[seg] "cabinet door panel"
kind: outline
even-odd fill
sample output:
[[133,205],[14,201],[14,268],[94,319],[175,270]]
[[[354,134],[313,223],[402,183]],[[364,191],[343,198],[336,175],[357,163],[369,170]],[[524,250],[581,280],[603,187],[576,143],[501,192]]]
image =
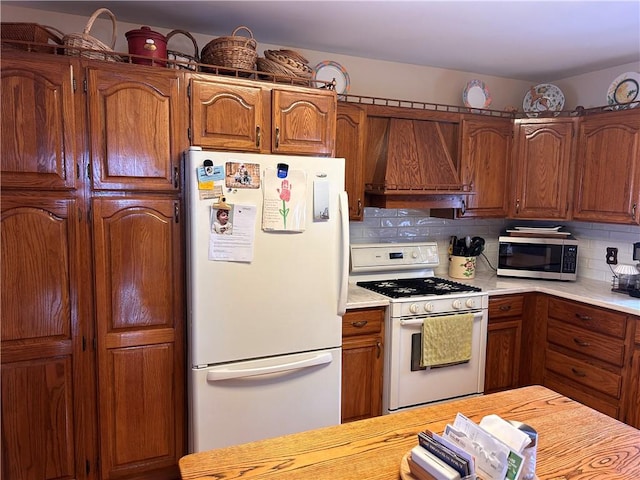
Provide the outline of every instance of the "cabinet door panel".
[[78,316],[79,288],[78,283],[79,253],[77,205],[73,199],[59,199],[3,193],[2,204],[1,249],[2,286],[1,293],[2,370],[1,381],[2,403],[2,478],[34,479],[83,478],[88,450],[86,443],[92,439],[82,439],[83,430],[90,436],[91,427],[82,423],[87,401],[93,399],[83,377],[83,347]]
[[520,345],[521,343],[521,319],[513,321],[506,321],[488,325],[486,369],[485,378],[485,393],[491,393],[497,391],[518,387]]
[[24,187],[42,189],[68,189],[76,186],[76,153],[75,142],[76,130],[73,82],[74,65],[69,61],[53,61],[45,63],[13,60],[9,58],[3,58],[0,90],[3,121],[1,123],[1,149],[0,156],[2,167],[1,177],[2,187]]
[[640,112],[625,112],[621,114],[608,113],[591,117],[587,117],[582,120],[579,137],[580,150],[577,159],[577,184],[573,219],[614,223],[640,224],[640,157]]
[[272,93],[272,121],[273,127],[272,138],[273,152],[291,154],[329,156],[333,155],[335,147],[336,117],[337,101],[334,95],[293,92],[274,89]]
[[4,478],[54,479],[75,477],[74,464],[74,435],[73,431],[74,419],[72,376],[72,355],[64,355],[59,357],[33,359],[28,362],[2,363],[2,435],[3,439],[2,456],[2,473]]
[[362,220],[364,207],[364,155],[366,128],[366,112],[358,106],[340,102],[338,108],[336,134],[336,157],[345,158],[345,187],[348,194],[350,220]]
[[465,119],[462,123],[462,146],[461,150],[462,168],[462,183],[470,186],[472,194],[467,197],[465,210],[462,216],[469,217],[498,217],[503,218],[507,216],[509,190],[508,186],[509,174],[509,165],[511,152],[512,124],[510,119],[498,120],[469,120]]
[[110,388],[101,389],[101,403],[100,414],[104,445],[102,447],[102,470],[103,478],[112,478],[118,475],[131,475],[154,469],[169,468],[175,465],[181,453],[176,440],[176,423],[173,416],[182,417],[176,410],[176,390],[174,370],[175,349],[171,343],[109,349],[106,353],[106,369],[101,372],[101,380],[109,384]]
[[104,478],[155,471],[160,479],[177,474],[177,462],[184,452],[184,347],[182,293],[183,276],[181,256],[181,227],[177,200],[138,196],[134,198],[97,198],[93,200],[93,224],[98,344],[98,368],[99,414],[101,429],[102,474]]
[[180,254],[178,249],[180,234],[175,218],[176,200],[156,200],[145,202],[139,200],[95,199],[94,204],[94,218],[95,226],[97,303],[99,312],[107,319],[109,332],[134,328],[172,326],[176,309],[173,292],[177,290],[180,279],[176,264]]
[[227,150],[234,150],[258,153],[269,150],[270,132],[269,125],[265,124],[263,117],[265,106],[263,99],[263,90],[259,87],[240,85],[232,85],[207,81],[193,80],[191,84],[192,134],[192,144],[199,146]]
[[186,106],[181,103],[178,74],[163,71],[150,75],[126,72],[118,68],[101,67],[100,69],[90,68],[88,72],[90,138],[93,187],[97,189],[120,189],[172,191],[178,189],[178,167],[181,151],[179,130],[182,124],[180,120],[181,110]]
[[572,191],[572,182],[570,177],[574,138],[574,120],[525,120],[517,123],[516,154],[514,159],[513,182],[515,189],[514,202],[511,209],[511,216],[518,218],[543,219],[569,219],[569,196]]

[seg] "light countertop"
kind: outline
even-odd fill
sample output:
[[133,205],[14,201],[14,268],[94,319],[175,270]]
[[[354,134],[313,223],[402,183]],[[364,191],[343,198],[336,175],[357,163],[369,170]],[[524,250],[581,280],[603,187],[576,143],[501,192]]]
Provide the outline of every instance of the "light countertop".
[[[530,292],[540,292],[609,309],[640,316],[640,299],[621,293],[612,292],[610,283],[589,279],[580,279],[570,282],[499,277],[494,272],[482,272],[476,274],[475,279],[462,279],[446,278],[479,287],[491,296]],[[386,306],[390,303],[388,298],[350,283],[348,294],[347,309],[381,306]]]

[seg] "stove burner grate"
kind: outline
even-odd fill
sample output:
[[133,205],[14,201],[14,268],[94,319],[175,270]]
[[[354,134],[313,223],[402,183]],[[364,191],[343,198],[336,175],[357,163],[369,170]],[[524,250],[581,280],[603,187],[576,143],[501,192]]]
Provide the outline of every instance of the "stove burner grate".
[[481,288],[437,277],[428,277],[426,278],[396,279],[392,280],[372,281],[363,281],[355,283],[359,286],[392,298],[400,298],[416,296],[433,295],[445,295],[454,293],[469,292],[481,292]]

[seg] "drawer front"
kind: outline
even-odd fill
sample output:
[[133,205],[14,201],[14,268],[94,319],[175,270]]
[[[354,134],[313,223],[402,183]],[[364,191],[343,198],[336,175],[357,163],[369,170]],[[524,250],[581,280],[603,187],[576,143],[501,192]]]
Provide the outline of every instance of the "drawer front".
[[570,324],[563,323],[554,319],[549,319],[548,323],[547,338],[549,342],[566,347],[571,350],[620,366],[624,364],[625,345],[622,340],[617,339],[596,333],[590,331]]
[[614,400],[607,401],[599,397],[586,393],[584,389],[578,388],[568,385],[564,378],[551,372],[546,375],[544,382],[545,386],[572,399],[590,407],[613,418],[619,419],[620,411],[618,401]]
[[552,298],[549,302],[548,316],[583,328],[624,339],[625,335],[627,316],[622,313],[609,311],[579,303]]
[[348,310],[342,318],[342,333],[344,337],[356,335],[372,334],[381,332],[384,320],[384,309],[374,308],[369,309]]
[[490,297],[489,300],[489,321],[500,318],[519,316],[522,316],[523,309],[524,297],[521,295],[508,295],[510,296]]
[[548,350],[546,356],[545,367],[549,370],[581,384],[615,398],[620,399],[621,381],[621,375],[593,366],[588,363],[559,353],[552,350]]

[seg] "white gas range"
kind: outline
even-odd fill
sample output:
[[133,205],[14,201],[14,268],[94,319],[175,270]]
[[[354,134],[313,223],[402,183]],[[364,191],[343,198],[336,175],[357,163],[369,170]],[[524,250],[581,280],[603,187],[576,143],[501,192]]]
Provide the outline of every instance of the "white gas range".
[[[439,264],[437,242],[412,243],[351,244],[351,282],[389,298],[385,328],[385,355],[383,391],[383,413],[391,413],[443,401],[482,394],[484,389],[484,383],[488,309],[488,294],[473,286],[435,276],[434,270]],[[422,367],[420,359],[422,351],[422,325],[429,318],[472,313],[471,358],[467,361],[444,366]]]

